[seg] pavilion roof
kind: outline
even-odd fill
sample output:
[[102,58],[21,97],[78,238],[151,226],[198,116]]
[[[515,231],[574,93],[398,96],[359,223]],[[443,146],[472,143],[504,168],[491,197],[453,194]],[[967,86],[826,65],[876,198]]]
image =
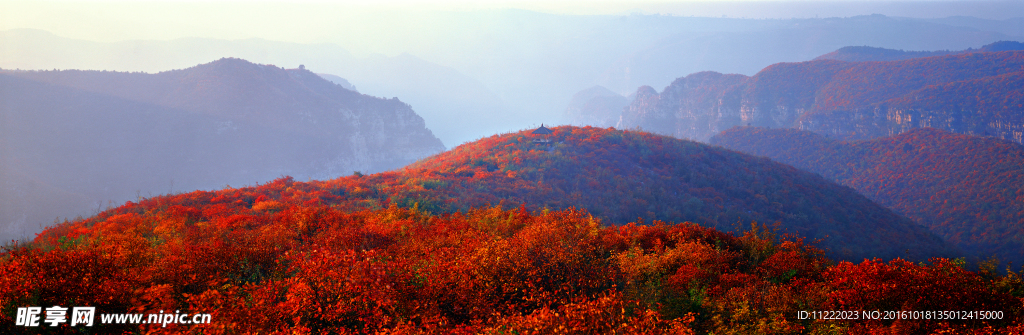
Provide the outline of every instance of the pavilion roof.
[[544,127],[543,124],[539,127],[539,128],[533,131],[532,134],[540,134],[545,135],[550,134],[553,132],[548,128]]

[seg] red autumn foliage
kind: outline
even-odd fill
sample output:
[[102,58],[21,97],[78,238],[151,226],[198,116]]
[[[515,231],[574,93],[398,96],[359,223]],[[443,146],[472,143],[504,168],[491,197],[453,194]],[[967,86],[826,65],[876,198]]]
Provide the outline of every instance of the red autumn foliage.
[[[329,207],[307,207],[291,204],[275,212],[232,214],[203,221],[190,220],[173,206],[144,213],[112,215],[83,229],[76,239],[58,238],[55,245],[42,238],[30,245],[11,248],[2,255],[0,291],[5,330],[20,331],[10,318],[16,306],[96,306],[101,313],[152,312],[171,309],[212,314],[212,324],[167,326],[96,325],[95,331],[147,330],[155,332],[256,333],[369,333],[385,331],[404,333],[477,333],[482,332],[573,333],[813,332],[829,328],[938,330],[945,329],[1001,329],[1023,320],[1020,279],[979,276],[946,259],[936,259],[929,265],[902,261],[831,264],[819,251],[791,237],[778,236],[757,226],[740,237],[690,223],[605,226],[585,212],[572,210],[538,213],[492,207],[439,216],[395,206],[380,210],[343,211]],[[1004,319],[941,322],[801,320],[798,311],[840,310],[1000,310]],[[40,330],[69,334],[83,330],[67,327]],[[130,211],[145,202],[114,210]],[[239,224],[214,225],[223,219]]]
[[[573,207],[558,210],[481,206],[448,213],[429,213],[417,201],[408,206],[391,196],[397,189],[448,192],[443,183],[472,183],[467,180],[398,178],[388,173],[301,184],[286,177],[261,186],[155,197],[109,210],[96,216],[51,227],[30,244],[6,247],[0,257],[0,332],[87,333],[125,332],[230,334],[245,333],[536,333],[668,333],[819,333],[843,329],[858,332],[1009,331],[1024,321],[1024,284],[1015,272],[1003,276],[966,271],[956,262],[941,258],[925,263],[867,261],[834,265],[819,249],[755,223],[742,234],[724,232],[697,224],[634,221],[620,226],[604,224],[600,218]],[[97,314],[175,311],[212,314],[209,324],[97,324],[91,328],[69,326],[29,328],[14,325],[15,310],[21,306],[97,306]],[[875,320],[869,321],[802,319],[799,312],[856,309],[947,308],[970,311],[1001,311],[1001,318],[993,320]],[[487,160],[467,171],[488,174],[488,165],[506,161]],[[534,184],[520,178],[509,183]],[[465,172],[453,165],[453,175]]]

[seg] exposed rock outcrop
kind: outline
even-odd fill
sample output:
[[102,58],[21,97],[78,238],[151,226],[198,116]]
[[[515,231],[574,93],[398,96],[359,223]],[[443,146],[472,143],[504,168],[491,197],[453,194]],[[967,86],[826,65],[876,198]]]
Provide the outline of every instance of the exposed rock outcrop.
[[957,133],[997,137],[1022,143],[1024,130],[1024,51],[998,52],[977,52],[886,62],[846,62],[826,59],[807,62],[774,64],[751,77],[704,72],[678,79],[659,94],[649,87],[641,87],[636,98],[624,112],[618,126],[625,128],[639,127],[649,131],[703,141],[718,132],[740,124],[776,128],[798,128],[844,139],[866,139],[897,134],[920,127],[933,127]]

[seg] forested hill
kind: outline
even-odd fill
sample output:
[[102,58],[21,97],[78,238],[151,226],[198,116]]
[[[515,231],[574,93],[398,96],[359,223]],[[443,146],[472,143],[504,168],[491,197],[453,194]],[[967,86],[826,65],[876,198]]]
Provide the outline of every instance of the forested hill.
[[1024,171],[1024,146],[1003,140],[956,134],[929,128],[918,129],[895,136],[865,141],[849,142],[834,140],[809,132],[790,129],[768,129],[752,127],[737,127],[711,138],[713,144],[754,155],[762,156],[812,172],[853,188],[879,203],[915,220],[956,245],[981,257],[997,256],[1001,261],[1017,265],[1024,264]]
[[[525,131],[482,139],[412,165],[392,175],[386,173],[362,180],[354,179],[345,181],[392,188],[384,192],[392,199],[408,204],[415,202],[445,211],[501,202],[558,209],[570,207],[584,208],[599,218],[619,224],[642,218],[677,222],[689,221],[727,231],[744,228],[752,221],[770,224],[778,222],[784,230],[812,240],[819,239],[840,258],[889,257],[920,258],[929,253],[949,253],[936,238],[925,233],[917,226],[845,188],[787,166],[689,141],[647,133],[597,128],[557,127],[549,137],[555,143],[547,145],[531,142],[541,136]],[[907,252],[909,245],[917,245],[920,249]]]
[[1020,84],[1024,74],[1024,51],[1001,51],[997,52],[975,52],[893,61],[865,62],[849,62],[827,59],[796,63],[779,63],[767,67],[752,77],[702,72],[679,78],[659,94],[645,86],[638,91],[637,98],[623,113],[619,128],[641,128],[681,138],[704,140],[733,126],[746,125],[776,128],[800,128],[842,139],[869,139],[897,134],[920,127],[934,127],[952,132],[1002,138],[1021,143],[1024,139],[1024,93]]
[[549,137],[550,143],[533,142],[540,137],[527,131],[494,136],[469,143],[395,171],[305,183],[277,182],[259,187],[159,197],[168,206],[181,205],[195,208],[201,221],[232,213],[246,213],[264,201],[288,200],[298,204],[325,203],[347,208],[382,208],[393,204],[438,213],[456,212],[487,205],[514,207],[525,204],[529,210],[583,208],[605,222],[621,224],[637,220],[689,221],[727,231],[747,229],[753,221],[770,225],[777,223],[782,230],[811,240],[822,239],[822,248],[828,248],[835,258],[858,260],[875,257],[923,260],[935,256],[954,256],[958,254],[934,234],[845,187],[782,164],[697,143],[647,133],[595,128],[557,127]]
[[[822,246],[851,253],[842,258],[902,256],[914,259],[951,254],[937,237],[848,189],[825,181],[819,176],[760,158],[698,143],[645,133],[607,129],[558,127],[545,139],[528,131],[497,135],[469,143],[396,171],[301,183],[284,177],[263,185],[151,197],[51,228],[30,244],[0,248],[0,308],[9,311],[18,306],[87,304],[104,313],[179,311],[212,313],[212,324],[168,324],[166,331],[216,333],[380,333],[387,332],[472,334],[489,333],[759,333],[765,329],[812,334],[838,329],[909,333],[1012,333],[1022,331],[1024,283],[1018,273],[997,274],[993,264],[980,264],[973,273],[962,260],[941,258],[910,262],[904,259],[834,262],[799,237],[775,234],[747,220],[769,223],[782,215],[780,228],[810,237],[828,233]],[[889,311],[896,307],[917,311],[999,311],[964,320],[878,318],[861,320],[799,318],[799,310]],[[158,326],[109,323],[90,328],[107,333],[153,329]],[[733,221],[751,229],[736,235],[700,225],[715,220],[726,230]],[[0,313],[0,331],[20,331],[12,313]],[[666,223],[649,218],[690,218],[697,223]],[[588,206],[596,211],[557,208],[570,205]],[[505,204],[455,211],[486,202]]]
[[0,197],[12,200],[0,202],[0,238],[10,239],[38,232],[39,226],[52,224],[56,218],[92,215],[106,206],[157,194],[251,184],[288,175],[303,179],[328,178],[351,174],[355,170],[374,172],[397,168],[446,149],[409,105],[395,99],[382,99],[347,90],[303,69],[286,69],[227,58],[189,68],[152,74],[102,71],[0,71],[0,138],[3,142]]

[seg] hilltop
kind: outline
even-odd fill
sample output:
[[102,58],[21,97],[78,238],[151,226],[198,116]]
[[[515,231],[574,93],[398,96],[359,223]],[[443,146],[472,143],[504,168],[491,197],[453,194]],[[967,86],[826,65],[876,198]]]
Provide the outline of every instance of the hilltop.
[[1024,264],[1024,242],[1019,238],[1024,232],[1024,190],[1024,146],[1004,140],[957,134],[929,128],[916,129],[899,135],[865,141],[848,142],[829,139],[814,133],[789,129],[769,129],[750,127],[738,127],[719,134],[710,141],[714,144],[754,155],[762,156],[812,172],[853,188],[875,201],[922,224],[952,243],[983,258],[995,256],[1005,263]]
[[[782,231],[811,240],[822,239],[822,248],[828,248],[832,257],[853,260],[876,257],[890,259],[898,257],[920,260],[935,256],[956,256],[956,252],[922,227],[874,203],[850,189],[831,183],[818,176],[761,158],[752,157],[698,143],[645,133],[595,128],[556,127],[550,137],[553,144],[533,143],[536,138],[525,131],[494,136],[466,144],[398,170],[369,175],[356,175],[330,180],[291,184],[286,188],[305,190],[301,202],[328,203],[345,208],[379,209],[394,204],[435,213],[451,213],[489,205],[518,206],[525,203],[528,210],[582,208],[607,223],[622,224],[640,219],[679,222],[688,221],[726,231],[745,230],[751,222],[773,225],[777,223]],[[273,200],[288,192],[280,182],[248,189],[229,198],[213,201],[217,193],[204,193],[197,201],[194,195],[161,198],[169,205],[189,204],[200,209],[222,203],[256,206],[257,199]]]

